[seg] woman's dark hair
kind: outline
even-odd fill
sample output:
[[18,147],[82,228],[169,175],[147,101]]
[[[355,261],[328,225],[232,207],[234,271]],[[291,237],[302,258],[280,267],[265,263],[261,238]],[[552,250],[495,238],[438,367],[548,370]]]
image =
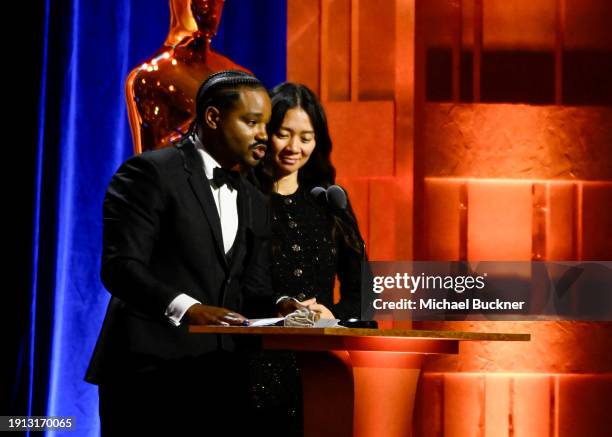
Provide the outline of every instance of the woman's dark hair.
[[[298,172],[298,183],[304,193],[308,196],[312,188],[319,186],[326,188],[335,184],[336,171],[330,159],[332,143],[329,133],[326,116],[323,108],[316,96],[306,85],[286,82],[277,86],[270,91],[272,107],[271,121],[267,124],[267,133],[270,142],[273,135],[278,132],[288,111],[295,108],[300,108],[309,116],[314,132],[315,146],[307,162]],[[356,219],[349,204],[346,214],[351,217],[350,221],[345,219],[342,214],[329,213],[333,220],[332,235],[334,239],[339,235],[350,248],[360,254],[364,253],[363,242],[356,224]],[[257,166],[255,173],[260,187],[267,192],[271,192],[274,180],[274,169],[267,159],[264,165]]]

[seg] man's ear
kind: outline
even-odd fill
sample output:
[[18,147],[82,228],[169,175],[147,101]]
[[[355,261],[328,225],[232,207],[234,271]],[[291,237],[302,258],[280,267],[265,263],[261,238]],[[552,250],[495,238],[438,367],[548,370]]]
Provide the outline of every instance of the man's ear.
[[213,129],[217,129],[219,124],[220,116],[220,112],[215,106],[210,106],[206,108],[204,115],[204,122],[209,128]]

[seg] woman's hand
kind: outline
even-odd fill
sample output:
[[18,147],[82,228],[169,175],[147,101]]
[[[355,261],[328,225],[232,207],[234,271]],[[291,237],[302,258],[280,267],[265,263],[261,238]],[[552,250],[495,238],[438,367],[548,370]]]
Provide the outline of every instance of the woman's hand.
[[316,298],[312,298],[302,302],[302,304],[315,313],[319,314],[320,318],[335,319],[335,317],[331,311],[326,307],[322,304],[316,303]]

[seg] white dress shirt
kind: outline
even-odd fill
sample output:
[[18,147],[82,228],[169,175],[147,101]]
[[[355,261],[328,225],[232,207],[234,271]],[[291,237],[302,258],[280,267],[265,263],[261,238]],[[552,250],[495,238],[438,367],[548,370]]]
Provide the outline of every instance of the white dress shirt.
[[[214,168],[221,167],[217,161],[207,152],[198,137],[194,134],[193,139],[198,151],[202,157],[204,164],[204,171],[206,176],[209,181],[211,190],[220,219],[224,249],[227,255],[235,240],[238,228],[237,191],[232,187],[226,184],[218,188],[212,180]],[[182,293],[175,298],[168,306],[165,313],[171,323],[176,326],[180,325],[181,319],[189,308],[193,305],[200,302],[186,293]]]

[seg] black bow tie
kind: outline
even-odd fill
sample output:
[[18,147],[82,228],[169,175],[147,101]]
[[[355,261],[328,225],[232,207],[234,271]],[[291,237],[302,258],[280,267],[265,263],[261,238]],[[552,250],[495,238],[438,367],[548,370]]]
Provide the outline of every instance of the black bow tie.
[[239,173],[235,171],[224,169],[220,167],[215,167],[213,170],[213,176],[212,180],[216,187],[221,188],[225,184],[235,189],[238,189],[239,183]]

